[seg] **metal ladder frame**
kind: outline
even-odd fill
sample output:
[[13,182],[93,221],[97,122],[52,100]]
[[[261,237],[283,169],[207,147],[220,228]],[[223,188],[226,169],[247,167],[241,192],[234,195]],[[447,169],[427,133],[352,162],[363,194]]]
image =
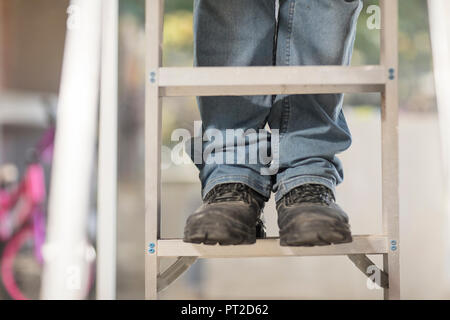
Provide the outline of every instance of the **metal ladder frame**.
[[[381,16],[381,52],[379,65],[365,66],[354,66],[234,67],[167,68],[162,66],[162,52],[164,0],[146,0],[146,67],[145,118],[145,299],[157,299],[159,291],[167,286],[198,258],[225,258],[345,255],[367,276],[368,267],[376,265],[365,255],[370,254],[383,255],[383,270],[378,269],[380,273],[380,286],[384,288],[384,299],[400,299],[398,159],[398,83],[397,79],[398,61],[398,0],[380,0]],[[382,100],[381,107],[382,151],[382,215],[383,235],[355,235],[352,243],[317,247],[281,247],[277,238],[260,239],[253,245],[229,246],[209,246],[185,243],[180,239],[162,239],[160,235],[161,195],[161,147],[162,97],[190,96],[299,94],[342,93],[360,92],[380,92]],[[159,257],[178,257],[177,261],[164,272],[159,272]]]

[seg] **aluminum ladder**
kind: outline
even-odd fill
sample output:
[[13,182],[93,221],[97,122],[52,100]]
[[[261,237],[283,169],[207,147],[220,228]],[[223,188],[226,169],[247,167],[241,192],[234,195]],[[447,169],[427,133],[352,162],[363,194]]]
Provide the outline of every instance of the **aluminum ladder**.
[[[199,258],[229,258],[346,255],[365,275],[370,266],[380,273],[380,285],[384,290],[384,299],[400,299],[399,228],[398,149],[398,83],[397,79],[398,61],[398,0],[380,0],[381,16],[381,52],[379,65],[355,66],[231,67],[176,67],[162,67],[162,53],[164,0],[146,0],[146,67],[145,116],[145,299],[158,299],[158,291],[167,286]],[[343,93],[367,92],[381,92],[382,152],[382,215],[383,235],[354,235],[352,243],[315,247],[281,247],[277,238],[262,239],[251,245],[227,246],[213,246],[185,243],[180,239],[162,239],[160,235],[161,195],[161,147],[162,97],[192,96],[301,94]],[[159,273],[159,261],[161,257],[177,257],[177,261],[163,272]],[[367,255],[383,255],[383,266],[381,271],[368,257]]]

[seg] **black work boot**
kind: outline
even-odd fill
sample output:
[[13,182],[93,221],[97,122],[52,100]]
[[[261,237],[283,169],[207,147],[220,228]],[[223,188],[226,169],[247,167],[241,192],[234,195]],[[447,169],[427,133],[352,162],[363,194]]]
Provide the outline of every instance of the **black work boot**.
[[335,203],[335,199],[331,190],[323,185],[317,184],[306,184],[293,189],[277,202],[278,220],[280,239],[280,246],[307,246],[326,245],[351,242],[352,238],[347,214]]
[[218,244],[223,245],[252,244],[256,242],[256,237],[261,238],[265,237],[264,227],[260,217],[262,210],[267,199],[246,185],[239,183],[228,183],[215,186],[206,196],[203,205],[192,214],[187,220],[184,232],[184,242],[197,243],[202,243],[210,245]]

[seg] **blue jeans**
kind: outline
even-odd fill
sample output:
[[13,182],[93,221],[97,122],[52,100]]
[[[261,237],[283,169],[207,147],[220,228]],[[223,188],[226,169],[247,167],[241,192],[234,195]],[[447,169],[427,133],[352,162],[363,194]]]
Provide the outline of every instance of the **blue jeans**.
[[[362,0],[280,0],[277,20],[275,0],[194,0],[194,23],[195,39],[194,54],[196,66],[261,66],[348,65],[351,59],[358,17],[362,8]],[[206,162],[198,163],[203,197],[218,184],[235,182],[246,184],[264,196],[269,197],[272,192],[276,193],[276,201],[292,189],[307,183],[323,184],[334,192],[335,186],[343,180],[343,167],[336,155],[351,146],[351,136],[342,110],[343,94],[252,96],[229,96],[197,97],[205,134],[208,129],[220,130],[225,135],[226,129],[264,130],[267,123],[271,130],[279,129],[279,171],[271,175],[261,175],[261,168],[268,163],[242,163],[238,164]],[[212,140],[203,142],[203,150],[214,145],[216,155],[233,158],[236,151],[223,140]],[[251,139],[246,142],[246,153],[253,146],[261,146],[259,139]]]

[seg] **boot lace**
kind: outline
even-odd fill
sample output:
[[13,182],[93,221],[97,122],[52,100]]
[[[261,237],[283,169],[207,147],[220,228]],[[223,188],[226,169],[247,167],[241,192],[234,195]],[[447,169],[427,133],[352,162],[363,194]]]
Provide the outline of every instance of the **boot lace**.
[[287,205],[298,203],[315,203],[319,204],[328,205],[335,201],[334,195],[330,189],[325,186],[318,184],[306,184],[298,187],[294,189],[287,193],[285,197]]
[[205,198],[205,201],[210,202],[208,203],[214,202],[237,201],[244,201],[250,204],[251,200],[251,196],[252,198],[258,197],[249,187],[243,184],[239,183],[232,183],[228,184],[222,184],[215,187],[209,192]]

